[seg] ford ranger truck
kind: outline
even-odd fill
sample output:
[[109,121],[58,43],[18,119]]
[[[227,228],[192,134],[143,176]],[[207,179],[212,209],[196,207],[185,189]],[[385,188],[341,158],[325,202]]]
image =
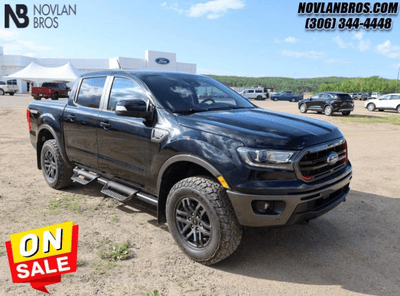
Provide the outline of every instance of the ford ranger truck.
[[60,98],[68,98],[69,87],[64,83],[46,82],[39,87],[32,87],[31,90],[31,94],[35,100],[41,100],[41,98],[56,100]]
[[37,167],[41,170],[48,185],[55,189],[62,189],[74,182],[85,185],[91,182],[103,184],[102,193],[124,203],[132,199],[142,201],[156,207],[159,224],[167,222],[171,235],[186,255],[198,262],[210,265],[224,259],[235,251],[241,240],[243,226],[261,227],[291,225],[314,219],[330,211],[343,202],[348,194],[352,172],[346,140],[338,128],[327,122],[267,110],[257,107],[228,87],[208,77],[185,73],[110,70],[83,74],[76,82],[67,101],[30,102],[27,112],[30,139],[37,152]]

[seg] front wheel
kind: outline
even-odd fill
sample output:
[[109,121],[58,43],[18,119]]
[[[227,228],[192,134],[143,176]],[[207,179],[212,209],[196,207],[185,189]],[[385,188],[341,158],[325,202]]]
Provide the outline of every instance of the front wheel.
[[351,111],[344,111],[343,110],[342,115],[346,116],[350,115]]
[[374,111],[375,109],[375,105],[372,103],[371,103],[367,105],[367,109],[370,111]]
[[184,253],[193,260],[208,265],[214,264],[224,259],[232,254],[237,248],[241,240],[242,232],[242,228],[239,224],[233,208],[225,191],[218,182],[207,177],[190,177],[180,181],[173,186],[168,196],[166,204],[166,211],[168,226],[173,238]]
[[0,95],[4,95],[5,93],[3,89],[0,89]]
[[332,106],[328,105],[329,106],[326,106],[324,110],[324,114],[327,116],[331,116],[333,112],[333,110]]
[[400,113],[400,105],[398,106],[397,107],[397,112]]
[[306,104],[302,103],[304,104],[301,104],[300,108],[300,112],[302,113],[306,113],[307,112],[307,108]]
[[56,140],[47,140],[43,145],[41,152],[41,166],[44,177],[49,186],[55,189],[60,189],[66,187],[72,183],[71,179],[73,172],[73,168],[71,164],[63,160],[57,144]]

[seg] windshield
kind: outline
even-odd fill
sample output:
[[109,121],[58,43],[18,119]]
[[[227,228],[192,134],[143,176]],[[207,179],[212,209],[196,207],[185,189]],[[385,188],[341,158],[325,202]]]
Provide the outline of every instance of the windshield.
[[161,104],[168,110],[175,113],[196,112],[200,112],[216,110],[250,108],[255,108],[255,106],[228,87],[217,81],[208,77],[184,74],[172,73],[164,74],[155,74],[141,76],[143,80]]

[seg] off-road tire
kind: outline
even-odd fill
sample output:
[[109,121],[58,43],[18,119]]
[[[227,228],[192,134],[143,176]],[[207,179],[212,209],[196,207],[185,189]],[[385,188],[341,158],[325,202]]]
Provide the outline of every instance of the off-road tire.
[[373,111],[374,111],[376,107],[375,108],[375,104],[371,103],[370,102],[367,106],[367,109],[372,112]]
[[167,198],[166,207],[166,214],[169,229],[174,239],[178,245],[187,256],[196,261],[206,265],[212,265],[230,256],[237,248],[240,243],[242,235],[242,228],[239,224],[230,201],[224,189],[217,181],[205,176],[191,177],[181,180],[172,187]]
[[64,161],[59,150],[56,140],[52,139],[53,140],[47,140],[43,145],[41,152],[41,166],[44,177],[49,186],[55,189],[61,189],[69,186],[72,182],[71,178],[73,173],[73,166],[69,163]]

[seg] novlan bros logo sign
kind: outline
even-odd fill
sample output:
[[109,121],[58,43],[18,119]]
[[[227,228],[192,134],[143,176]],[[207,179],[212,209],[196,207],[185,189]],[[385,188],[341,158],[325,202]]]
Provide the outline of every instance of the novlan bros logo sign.
[[[9,4],[5,4],[5,28],[9,28],[10,18],[11,17],[13,21],[17,28],[26,28],[29,24],[29,19],[27,15],[28,11],[28,9],[26,5],[21,4],[17,4],[16,7],[16,11],[14,12]],[[18,19],[22,19],[22,23],[20,20]]]
[[[58,22],[60,16],[65,16],[76,15],[76,5],[63,5],[61,6],[57,4],[46,4],[42,5],[33,5],[33,28],[58,28],[59,24]],[[12,20],[17,28],[24,28],[28,27],[30,23],[30,19],[28,15],[28,7],[23,4],[16,4],[14,10],[9,4],[5,4],[4,15],[4,28],[10,28],[10,19]]]

